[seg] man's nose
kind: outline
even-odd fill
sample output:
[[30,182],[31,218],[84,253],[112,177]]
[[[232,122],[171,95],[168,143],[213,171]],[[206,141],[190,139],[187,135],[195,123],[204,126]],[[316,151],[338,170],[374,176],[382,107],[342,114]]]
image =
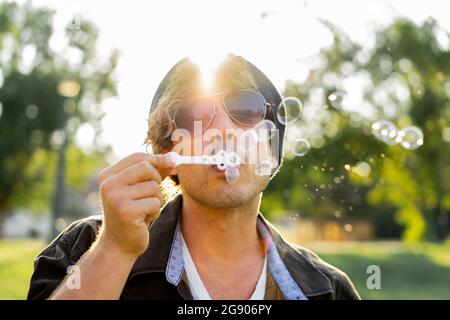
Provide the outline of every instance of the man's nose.
[[223,101],[216,101],[215,109],[215,115],[210,125],[210,128],[213,128],[219,130],[224,134],[226,133],[226,130],[235,129],[237,128],[237,124],[233,121],[223,105]]
[[233,121],[223,105],[223,101],[216,101],[215,110],[215,115],[210,125],[208,130],[213,130],[209,132],[209,134],[211,139],[208,143],[212,143],[218,148],[227,150],[230,149],[235,149],[237,137],[236,139],[237,125],[238,124]]

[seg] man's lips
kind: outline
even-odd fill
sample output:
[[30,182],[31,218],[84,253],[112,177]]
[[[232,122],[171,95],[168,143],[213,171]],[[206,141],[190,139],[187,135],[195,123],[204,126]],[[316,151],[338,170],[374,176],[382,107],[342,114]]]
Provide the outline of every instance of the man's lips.
[[[223,170],[219,169],[216,165],[211,165],[210,168],[212,172],[213,170],[213,173],[219,176],[224,177],[225,177],[225,171],[227,170]],[[237,168],[238,171],[241,167],[241,166],[240,164]]]
[[211,165],[210,168],[214,173],[222,176],[225,176],[225,170],[221,170],[215,165]]

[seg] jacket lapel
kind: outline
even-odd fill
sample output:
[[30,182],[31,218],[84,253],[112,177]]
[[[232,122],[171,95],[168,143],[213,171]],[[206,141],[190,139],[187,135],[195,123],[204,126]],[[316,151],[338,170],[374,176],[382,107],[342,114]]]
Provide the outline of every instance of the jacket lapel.
[[[165,272],[178,220],[182,205],[182,195],[178,194],[172,200],[168,201],[162,209],[160,215],[152,224],[149,229],[150,235],[150,244],[146,251],[137,260],[130,273],[130,278],[142,273]],[[265,224],[271,235],[281,259],[297,284],[308,298],[333,292],[331,281],[319,270],[315,267],[301,251],[296,249],[283,238],[272,224],[265,219],[263,215],[259,212],[259,219]],[[182,280],[179,285],[184,284]],[[182,294],[188,298],[189,295]]]
[[150,235],[149,247],[147,249],[137,260],[130,273],[130,278],[138,274],[153,272],[165,272],[169,255],[173,240],[178,219],[179,212],[181,211],[182,201],[182,196],[179,194],[165,204],[161,211],[160,215],[152,224],[149,229]]

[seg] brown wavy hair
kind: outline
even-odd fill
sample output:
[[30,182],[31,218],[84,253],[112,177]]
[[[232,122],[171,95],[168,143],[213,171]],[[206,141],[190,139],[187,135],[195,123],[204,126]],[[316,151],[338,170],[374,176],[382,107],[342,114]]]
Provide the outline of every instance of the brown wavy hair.
[[[144,144],[151,145],[154,153],[164,153],[170,151],[172,147],[171,134],[174,128],[172,122],[174,111],[178,108],[189,106],[197,96],[208,93],[202,87],[201,71],[198,65],[188,58],[178,65],[174,70],[163,94],[158,101],[153,111],[149,116],[148,120],[148,129]],[[248,64],[242,57],[229,54],[223,62],[217,66],[214,76],[214,82],[211,91],[223,91],[228,92],[241,89],[249,89],[256,90],[255,80],[250,71]]]

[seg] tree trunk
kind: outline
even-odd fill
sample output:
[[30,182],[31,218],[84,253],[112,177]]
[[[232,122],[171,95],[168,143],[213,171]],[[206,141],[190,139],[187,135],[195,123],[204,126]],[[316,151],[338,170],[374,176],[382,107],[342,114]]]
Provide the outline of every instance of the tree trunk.
[[445,152],[439,158],[436,164],[437,169],[435,173],[437,192],[436,206],[432,209],[431,213],[432,219],[431,225],[432,231],[432,240],[438,242],[442,242],[446,240],[449,232],[449,214],[443,210],[443,202],[444,196],[447,192],[449,183],[448,176],[449,173],[448,168],[448,158]]
[[3,224],[5,219],[6,211],[5,209],[0,207],[0,239],[4,238],[3,237]]

